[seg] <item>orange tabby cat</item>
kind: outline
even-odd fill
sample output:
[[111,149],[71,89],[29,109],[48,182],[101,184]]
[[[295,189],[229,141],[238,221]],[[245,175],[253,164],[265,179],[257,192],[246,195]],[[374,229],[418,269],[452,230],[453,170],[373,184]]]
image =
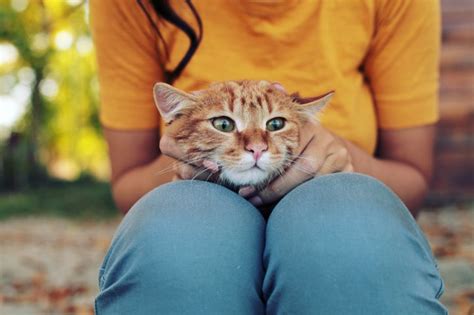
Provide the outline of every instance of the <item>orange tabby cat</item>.
[[300,139],[300,131],[307,122],[315,119],[315,115],[327,104],[333,93],[329,93],[318,98],[303,101],[294,95],[288,95],[279,84],[266,81],[227,81],[213,84],[205,90],[190,94],[163,83],[157,83],[154,88],[155,102],[162,117],[167,124],[166,133],[175,140],[187,155],[187,162],[210,160],[219,166],[219,181],[228,186],[234,187],[249,186],[262,187],[286,169],[293,162]]

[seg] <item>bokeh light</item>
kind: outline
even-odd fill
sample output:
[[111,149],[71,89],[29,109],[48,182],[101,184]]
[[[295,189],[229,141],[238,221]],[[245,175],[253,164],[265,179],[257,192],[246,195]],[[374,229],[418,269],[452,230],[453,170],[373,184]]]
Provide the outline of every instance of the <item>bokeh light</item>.
[[49,42],[49,37],[47,33],[43,32],[39,32],[32,37],[31,48],[35,51],[40,53],[45,52],[48,48],[50,43]]
[[58,50],[65,50],[69,49],[72,45],[74,40],[73,34],[70,31],[64,30],[57,32],[54,38],[54,42],[55,46]]
[[52,99],[57,95],[58,91],[58,85],[56,81],[54,79],[50,78],[46,78],[41,81],[40,86],[40,91],[42,95],[50,99]]
[[92,41],[90,37],[82,36],[80,36],[77,41],[76,44],[76,48],[79,54],[84,56],[85,55],[90,54],[93,50],[93,45]]
[[2,42],[4,43],[0,43],[0,66],[13,63],[18,59],[18,51],[16,47],[10,43],[6,42]]
[[25,11],[29,4],[29,1],[27,0],[11,0],[11,6],[15,11],[20,12]]

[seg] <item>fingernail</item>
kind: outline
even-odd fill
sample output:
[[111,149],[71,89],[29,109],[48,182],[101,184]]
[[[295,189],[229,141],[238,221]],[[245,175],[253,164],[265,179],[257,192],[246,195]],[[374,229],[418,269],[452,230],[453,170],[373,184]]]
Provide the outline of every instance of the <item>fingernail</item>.
[[238,192],[240,196],[246,197],[250,195],[254,192],[255,192],[255,188],[251,186],[244,186],[246,187],[241,187]]
[[250,199],[249,198],[249,202],[253,204],[253,205],[257,207],[263,204],[263,203],[262,199],[258,196],[255,196]]

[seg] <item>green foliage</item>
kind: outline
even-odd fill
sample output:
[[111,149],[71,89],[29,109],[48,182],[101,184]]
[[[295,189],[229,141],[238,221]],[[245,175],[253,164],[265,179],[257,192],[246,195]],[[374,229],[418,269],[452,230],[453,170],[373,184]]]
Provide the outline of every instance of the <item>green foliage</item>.
[[[76,5],[70,5],[65,1],[52,0],[28,1],[24,8],[15,7],[15,0],[0,0],[0,43],[8,43],[14,45],[18,53],[18,60],[9,64],[0,64],[0,86],[3,81],[11,83],[10,87],[0,89],[0,94],[11,95],[18,86],[27,86],[30,91],[26,114],[10,129],[2,142],[0,137],[0,189],[24,189],[40,185],[45,179],[45,168],[50,176],[73,180],[85,171],[103,179],[108,176],[108,166],[105,146],[98,121],[98,85],[96,75],[95,57],[88,25],[87,6],[83,3]],[[29,81],[25,81],[25,76],[33,78]],[[12,136],[16,137],[16,141],[11,141]]]
[[0,220],[16,217],[41,216],[51,216],[85,220],[97,220],[108,219],[118,216],[118,212],[115,207],[110,192],[110,186],[106,183],[88,180],[82,180],[74,182],[54,182],[46,183],[41,187],[20,192],[8,193],[4,193],[0,194]]

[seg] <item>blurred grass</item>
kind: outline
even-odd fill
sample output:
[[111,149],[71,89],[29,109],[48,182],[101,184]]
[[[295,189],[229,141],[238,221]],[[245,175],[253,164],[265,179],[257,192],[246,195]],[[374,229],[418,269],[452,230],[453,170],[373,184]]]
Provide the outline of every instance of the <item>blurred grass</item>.
[[20,192],[0,192],[0,220],[11,218],[38,216],[47,217],[61,217],[70,219],[85,220],[105,220],[118,216],[119,213],[114,204],[111,195],[109,183],[100,182],[87,179],[73,182],[52,182],[46,183],[40,187],[27,190]]

